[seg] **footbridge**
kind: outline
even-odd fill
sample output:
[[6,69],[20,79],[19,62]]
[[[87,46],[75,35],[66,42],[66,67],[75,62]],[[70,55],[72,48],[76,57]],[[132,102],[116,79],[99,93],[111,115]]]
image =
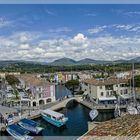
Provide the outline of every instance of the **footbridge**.
[[82,100],[82,96],[73,96],[75,97],[71,97],[58,102],[56,105],[50,107],[51,110],[56,110],[67,107],[68,104],[73,101],[80,103]]

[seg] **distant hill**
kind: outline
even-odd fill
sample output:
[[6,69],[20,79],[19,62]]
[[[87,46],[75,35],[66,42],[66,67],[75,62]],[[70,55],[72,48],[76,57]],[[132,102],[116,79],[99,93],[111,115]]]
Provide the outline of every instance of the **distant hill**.
[[30,65],[35,65],[33,66],[37,65],[35,66],[40,65],[52,65],[57,66],[62,65],[60,66],[65,65],[78,65],[93,64],[93,65],[100,64],[114,64],[129,63],[127,64],[132,63],[140,63],[140,57],[138,57],[128,60],[121,60],[109,61],[99,60],[95,60],[88,58],[83,59],[78,61],[72,60],[74,59],[66,58],[67,57],[59,59],[58,59],[50,63],[42,62],[29,61],[15,60],[1,60],[0,63],[0,67],[9,67],[15,65],[20,67],[22,64],[22,66],[27,65],[30,67]]
[[55,65],[75,65],[77,62],[75,60],[68,58],[63,58],[56,60],[51,63],[48,64]]
[[87,58],[85,59],[83,59],[79,61],[77,61],[77,64],[82,64],[80,65],[85,64],[106,64],[112,62],[110,61],[105,61],[99,60],[95,60]]
[[88,58],[87,58],[77,61],[74,60],[69,58],[62,58],[54,61],[54,62],[48,64],[55,65],[79,65],[92,64],[96,64],[94,65],[99,64],[113,64],[128,63],[140,63],[140,57],[136,57],[136,58],[128,60],[122,60],[124,59],[112,61],[99,60],[95,60]]

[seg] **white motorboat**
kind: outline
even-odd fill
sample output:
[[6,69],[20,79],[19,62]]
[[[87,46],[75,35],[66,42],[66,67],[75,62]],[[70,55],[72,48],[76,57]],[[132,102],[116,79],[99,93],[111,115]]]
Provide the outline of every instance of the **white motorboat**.
[[41,114],[42,118],[48,122],[58,127],[60,127],[64,125],[65,125],[68,120],[68,118],[64,116],[64,114],[58,112],[48,109],[44,110],[41,112]]
[[138,114],[138,110],[134,107],[129,105],[127,108],[127,112],[131,115],[133,115]]
[[12,124],[13,125],[9,125],[6,129],[6,130],[14,139],[19,140],[32,140],[33,138],[33,137],[28,135],[30,132],[24,129],[18,125]]
[[27,130],[32,132],[33,133],[37,134],[43,130],[42,126],[41,128],[40,125],[40,124],[32,120],[25,118],[21,120],[17,123],[20,125],[20,126]]
[[92,121],[98,116],[98,110],[96,109],[92,109],[89,113],[89,115]]

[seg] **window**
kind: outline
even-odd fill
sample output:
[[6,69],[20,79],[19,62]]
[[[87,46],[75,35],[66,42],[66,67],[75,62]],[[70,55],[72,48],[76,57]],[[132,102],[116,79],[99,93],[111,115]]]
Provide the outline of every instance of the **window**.
[[55,120],[57,119],[53,116],[51,117]]
[[118,87],[118,85],[115,86]]
[[104,96],[104,94],[105,93],[101,92],[101,96]]
[[100,86],[100,89],[102,89],[102,86]]
[[128,90],[126,88],[124,91],[124,94],[127,94],[128,92]]
[[110,96],[109,91],[107,91],[107,96]]

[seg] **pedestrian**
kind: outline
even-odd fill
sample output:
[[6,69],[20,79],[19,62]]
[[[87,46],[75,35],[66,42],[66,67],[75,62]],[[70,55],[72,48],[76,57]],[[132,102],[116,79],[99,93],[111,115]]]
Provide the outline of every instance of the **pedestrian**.
[[8,124],[8,120],[6,118],[6,127]]

